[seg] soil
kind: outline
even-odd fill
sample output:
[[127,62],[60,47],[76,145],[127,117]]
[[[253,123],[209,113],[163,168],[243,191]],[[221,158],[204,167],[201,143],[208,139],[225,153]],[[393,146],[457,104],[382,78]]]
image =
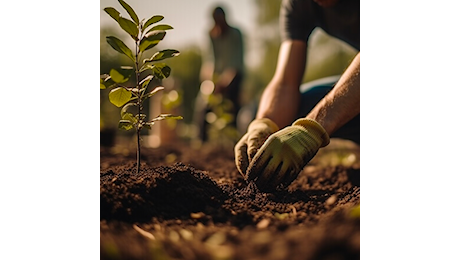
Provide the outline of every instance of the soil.
[[347,166],[322,164],[321,153],[317,155],[286,190],[269,193],[260,192],[255,185],[246,183],[234,165],[233,149],[207,145],[193,150],[188,144],[170,144],[156,149],[142,148],[141,172],[136,173],[135,154],[118,152],[113,148],[101,147],[100,200],[100,259],[294,259],[360,259],[360,225],[359,214],[360,192],[360,177],[359,162]]

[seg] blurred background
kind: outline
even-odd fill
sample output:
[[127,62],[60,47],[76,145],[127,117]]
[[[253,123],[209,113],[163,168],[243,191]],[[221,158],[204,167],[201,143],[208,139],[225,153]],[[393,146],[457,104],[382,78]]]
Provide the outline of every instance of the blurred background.
[[[216,5],[224,8],[228,24],[239,29],[243,35],[244,55],[244,77],[241,84],[240,103],[242,107],[256,107],[260,96],[264,88],[270,80],[275,70],[280,42],[278,19],[281,0],[266,1],[262,0],[171,0],[167,1],[151,0],[128,0],[127,3],[135,10],[140,20],[149,18],[154,15],[162,15],[166,18],[159,24],[170,24],[175,29],[167,31],[166,37],[155,47],[145,52],[145,59],[161,49],[178,49],[181,55],[164,61],[172,68],[171,76],[162,82],[165,90],[156,95],[145,107],[149,119],[161,113],[170,113],[183,116],[183,120],[166,120],[156,124],[151,130],[143,132],[143,146],[155,147],[179,140],[190,143],[194,147],[198,147],[204,142],[199,137],[199,130],[194,121],[197,96],[206,95],[211,106],[206,115],[207,141],[219,142],[223,145],[233,145],[239,139],[253,115],[249,114],[237,128],[233,123],[236,119],[220,108],[225,102],[222,97],[203,92],[209,91],[199,76],[204,60],[212,49],[209,38],[209,32],[214,24],[212,13]],[[331,37],[318,28],[311,36],[307,58],[307,65],[303,83],[324,77],[341,74],[358,51],[344,43]],[[116,0],[100,0],[100,74],[109,73],[110,69],[131,64],[129,59],[112,49],[105,40],[106,36],[113,35],[128,43],[133,42],[111,17],[102,10],[106,7],[113,7],[119,11],[123,17],[130,18],[127,13]],[[100,112],[101,146],[114,146],[118,143],[135,137],[134,131],[125,131],[116,129],[120,118],[120,109],[111,104],[108,99],[109,90],[100,90]]]

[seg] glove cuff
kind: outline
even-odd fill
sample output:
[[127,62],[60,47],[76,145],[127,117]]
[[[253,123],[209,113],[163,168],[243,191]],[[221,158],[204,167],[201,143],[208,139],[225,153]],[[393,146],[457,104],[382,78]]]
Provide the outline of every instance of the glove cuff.
[[248,132],[252,129],[254,129],[258,127],[259,125],[263,124],[268,126],[272,131],[273,132],[277,132],[279,129],[278,125],[270,119],[266,118],[259,118],[261,119],[256,119],[251,122],[248,127]]
[[319,135],[322,141],[321,147],[324,147],[328,145],[330,141],[330,138],[328,134],[324,128],[316,121],[312,119],[306,118],[302,118],[297,120],[291,125],[301,126],[305,128],[310,131],[313,131]]

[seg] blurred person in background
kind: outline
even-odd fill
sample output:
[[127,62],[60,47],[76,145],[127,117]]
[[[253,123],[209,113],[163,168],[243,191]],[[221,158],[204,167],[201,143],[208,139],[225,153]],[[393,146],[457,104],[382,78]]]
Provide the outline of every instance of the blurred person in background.
[[204,59],[205,60],[201,69],[200,77],[202,82],[201,89],[196,101],[195,110],[195,124],[199,125],[200,137],[204,142],[207,138],[206,127],[206,113],[210,111],[207,98],[210,94],[217,95],[221,95],[225,99],[231,101],[231,106],[227,112],[234,116],[231,125],[236,126],[236,120],[237,114],[240,108],[240,91],[243,78],[244,64],[244,50],[242,34],[239,29],[231,26],[227,22],[225,12],[223,8],[219,6],[213,10],[212,15],[214,21],[214,25],[209,32],[209,36],[212,50],[208,49]]
[[306,58],[309,36],[315,28],[320,27],[328,34],[347,43],[359,51],[360,45],[360,0],[282,0],[280,14],[280,27],[282,42],[280,47],[277,65],[274,75],[262,94],[256,117],[249,125],[247,131],[234,148],[236,165],[239,172],[249,181],[254,181],[258,188],[264,191],[272,191],[278,188],[285,188],[295,179],[303,168],[316,154],[320,148],[328,145],[331,137],[337,137],[354,141],[359,144],[360,140],[360,53],[358,53],[343,74],[336,77],[330,77],[301,85],[301,81],[306,67]]

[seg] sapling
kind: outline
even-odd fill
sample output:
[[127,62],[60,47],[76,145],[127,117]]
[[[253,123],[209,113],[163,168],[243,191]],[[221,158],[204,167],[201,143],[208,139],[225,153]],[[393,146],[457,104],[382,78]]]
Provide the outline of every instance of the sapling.
[[[109,94],[109,101],[117,107],[121,107],[121,120],[119,121],[118,128],[125,130],[135,129],[137,136],[137,172],[139,172],[140,166],[140,135],[141,131],[144,127],[150,129],[155,122],[166,119],[182,119],[182,116],[174,116],[170,114],[161,114],[154,118],[149,120],[143,112],[143,102],[165,88],[161,86],[154,86],[150,83],[157,82],[168,77],[171,72],[171,68],[161,61],[179,55],[179,51],[171,49],[166,49],[155,53],[149,58],[141,60],[144,52],[156,46],[166,36],[166,30],[174,29],[170,25],[164,24],[154,25],[165,18],[160,15],[155,15],[147,20],[144,19],[140,21],[137,15],[131,7],[124,0],[117,0],[127,12],[131,19],[123,18],[115,8],[111,7],[104,8],[104,11],[115,20],[124,31],[129,34],[134,42],[135,49],[134,53],[124,42],[114,36],[107,36],[106,39],[109,45],[118,52],[127,56],[132,62],[133,66],[123,66],[117,69],[111,69],[109,74],[100,75],[100,89],[113,88]],[[135,87],[128,87],[124,85],[134,74],[135,78]],[[131,113],[132,109],[136,111],[136,114]]]

